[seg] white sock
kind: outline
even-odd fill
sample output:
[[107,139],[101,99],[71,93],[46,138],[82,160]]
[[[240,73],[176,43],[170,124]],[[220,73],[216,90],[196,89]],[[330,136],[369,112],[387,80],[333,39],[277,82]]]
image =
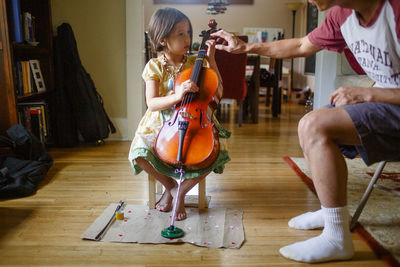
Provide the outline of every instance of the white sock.
[[322,207],[322,211],[325,222],[325,228],[319,236],[300,242],[289,245],[280,249],[280,253],[285,257],[297,261],[312,263],[317,262],[321,262],[335,260],[346,260],[351,259],[354,253],[354,248],[352,243],[348,221],[349,221],[349,216],[346,205],[345,207],[331,208],[326,208]]
[[314,212],[308,212],[295,217],[291,219],[288,223],[289,227],[296,229],[305,230],[315,229],[324,227],[324,219],[322,209],[319,210]]

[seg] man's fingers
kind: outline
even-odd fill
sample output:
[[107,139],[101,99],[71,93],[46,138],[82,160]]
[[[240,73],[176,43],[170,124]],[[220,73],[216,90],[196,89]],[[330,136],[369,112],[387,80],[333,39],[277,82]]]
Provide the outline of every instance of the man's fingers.
[[217,44],[215,47],[215,49],[219,50],[223,50],[226,51],[226,46],[225,45]]
[[233,35],[229,33],[224,30],[220,30],[216,32],[211,34],[212,37],[219,37],[225,39],[226,39],[232,36]]
[[228,45],[228,43],[225,39],[221,38],[217,38],[216,41],[217,44]]
[[329,104],[332,105],[333,101],[333,96],[331,95],[329,100]]
[[335,103],[335,98],[336,98],[338,94],[337,95],[337,90],[333,92],[330,96],[329,103],[332,105],[336,104]]

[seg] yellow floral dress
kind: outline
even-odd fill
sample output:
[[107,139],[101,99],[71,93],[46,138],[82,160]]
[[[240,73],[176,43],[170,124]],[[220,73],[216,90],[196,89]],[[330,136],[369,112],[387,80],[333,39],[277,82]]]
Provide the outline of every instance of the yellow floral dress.
[[[154,143],[159,132],[165,121],[169,120],[173,111],[173,107],[169,109],[160,111],[153,111],[147,110],[139,124],[130,148],[129,155],[129,161],[131,162],[135,175],[140,173],[142,170],[135,160],[136,158],[141,157],[145,159],[159,172],[170,177],[179,178],[179,174],[175,174],[175,168],[161,161],[155,154],[154,147]],[[182,66],[176,68],[168,66],[163,56],[161,55],[157,58],[151,59],[145,66],[142,76],[144,81],[155,80],[159,82],[159,95],[163,97],[174,93],[168,87],[168,83],[172,83],[170,80],[178,71],[193,67],[196,57],[194,56],[187,56]],[[219,131],[220,151],[218,158],[212,165],[204,169],[193,171],[188,171],[183,174],[185,179],[195,178],[203,174],[213,171],[216,173],[222,173],[225,165],[230,159],[227,149],[226,140],[230,136],[230,132],[226,131],[218,122],[214,115],[213,122]],[[205,60],[205,65],[209,64]]]

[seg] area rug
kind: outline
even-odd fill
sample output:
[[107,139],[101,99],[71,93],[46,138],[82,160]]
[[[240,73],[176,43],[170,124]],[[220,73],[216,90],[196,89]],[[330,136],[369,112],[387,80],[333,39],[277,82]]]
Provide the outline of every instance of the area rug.
[[[151,243],[155,244],[162,243],[175,243],[184,242],[199,246],[215,248],[240,248],[244,240],[244,233],[242,221],[243,214],[241,210],[218,208],[212,208],[201,210],[194,208],[186,208],[187,218],[182,221],[176,221],[174,225],[184,231],[184,236],[176,239],[169,239],[161,236],[161,231],[170,225],[171,221],[171,212],[161,212],[155,209],[149,210],[147,206],[135,205],[127,205],[123,208],[124,220],[115,220],[100,239],[100,241],[109,242],[122,242]],[[105,210],[85,232],[80,237],[84,239],[96,240],[96,237],[107,224],[109,220],[113,215],[116,208],[117,204],[110,204]]]
[[[400,266],[400,196],[377,188],[374,188],[366,205],[359,219],[355,232],[369,245],[376,255],[391,266]],[[354,213],[376,169],[377,164],[367,167],[360,157],[352,160],[346,159],[348,170],[348,207],[350,214]],[[400,192],[400,162],[387,163],[382,174],[377,183],[377,184]],[[316,193],[311,178],[311,174],[304,158],[300,158],[285,157],[283,158],[307,185],[312,192]]]

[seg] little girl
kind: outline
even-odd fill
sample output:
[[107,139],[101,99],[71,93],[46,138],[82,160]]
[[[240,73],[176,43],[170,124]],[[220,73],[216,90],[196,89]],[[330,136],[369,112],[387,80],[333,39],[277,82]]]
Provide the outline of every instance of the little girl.
[[[174,178],[179,178],[179,174],[175,174],[175,169],[158,159],[154,150],[154,142],[164,122],[170,119],[175,104],[179,103],[185,94],[191,92],[197,92],[199,89],[195,83],[189,80],[184,82],[173,91],[174,80],[181,70],[193,67],[196,57],[186,55],[192,41],[192,27],[188,17],[178,10],[171,8],[159,9],[152,15],[149,25],[149,38],[154,51],[159,52],[157,58],[153,58],[146,64],[142,76],[146,84],[146,101],[148,108],[138,127],[129,152],[129,159],[136,175],[143,170],[163,184],[165,190],[161,198],[156,204],[156,210],[167,212],[172,209],[172,201],[176,199],[178,184]],[[207,115],[212,118],[213,122],[219,130],[220,144],[220,152],[216,161],[209,168],[193,171],[188,171],[184,173],[180,191],[179,202],[177,203],[175,220],[183,220],[187,217],[184,205],[184,199],[187,192],[208,175],[211,171],[222,173],[225,164],[230,160],[225,143],[221,138],[228,138],[230,133],[221,127],[211,112]],[[218,74],[219,80],[218,94],[222,96],[222,89],[220,77],[214,56],[215,50],[215,40],[207,40],[208,50],[207,55],[208,61],[203,61]]]

